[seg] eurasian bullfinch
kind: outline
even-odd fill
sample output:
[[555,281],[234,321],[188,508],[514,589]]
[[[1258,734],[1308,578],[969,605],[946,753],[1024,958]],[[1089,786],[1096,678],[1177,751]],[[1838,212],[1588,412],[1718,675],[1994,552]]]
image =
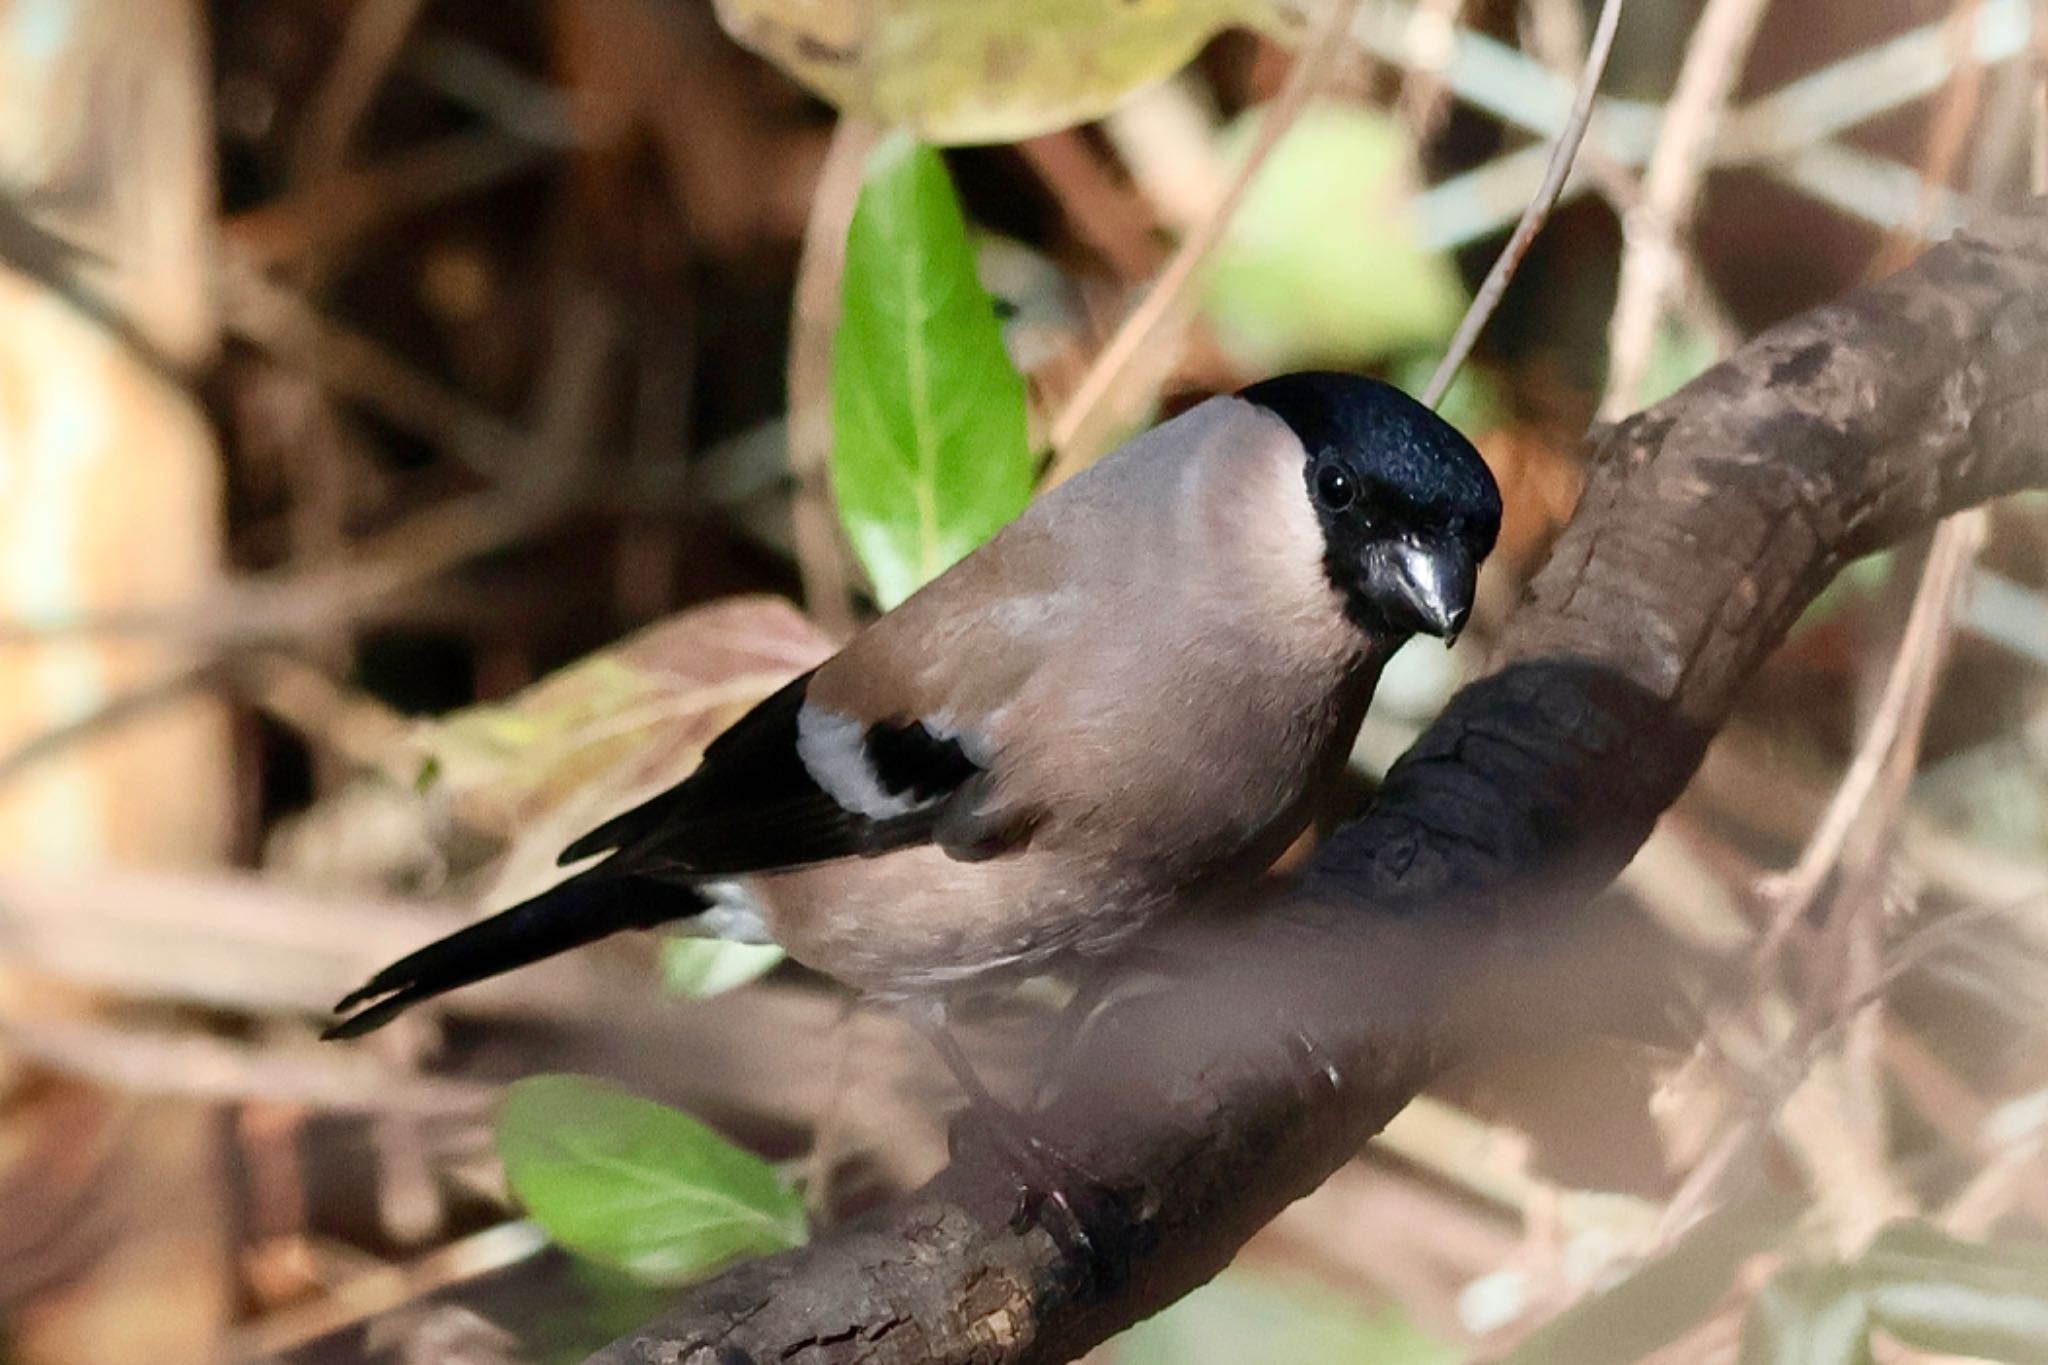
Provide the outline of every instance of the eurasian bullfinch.
[[1284,376],[1199,403],[1038,498],[1012,525],[724,731],[689,778],[575,840],[560,861],[597,860],[548,891],[397,961],[346,999],[328,1037],[359,1036],[419,1001],[627,929],[669,924],[722,938],[781,944],[794,958],[873,996],[923,1006],[924,1023],[938,1020],[949,993],[1106,954],[1187,893],[1255,879],[1297,835],[1346,758],[1384,663],[1416,631],[1452,640],[1468,618],[1478,566],[1495,542],[1502,508],[1496,484],[1473,446],[1425,407],[1385,383],[1314,371]]

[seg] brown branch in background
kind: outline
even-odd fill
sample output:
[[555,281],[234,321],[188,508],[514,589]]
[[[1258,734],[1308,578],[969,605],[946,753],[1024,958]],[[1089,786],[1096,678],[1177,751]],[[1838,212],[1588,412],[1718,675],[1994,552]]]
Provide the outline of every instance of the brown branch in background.
[[498,1097],[498,1088],[476,1082],[401,1074],[367,1053],[344,1054],[303,1041],[297,1046],[265,1047],[230,1041],[201,1031],[157,1032],[116,1024],[0,1014],[0,1039],[11,1051],[61,1073],[90,1080],[127,1094],[186,1097],[216,1102],[255,1100],[301,1105],[331,1113],[378,1114],[400,1113],[418,1117],[483,1116]]
[[1569,115],[1555,142],[1542,180],[1469,307],[1419,398],[1432,409],[1441,401],[1495,309],[1567,182],[1593,111],[1598,89],[1613,45],[1623,0],[1604,0]]
[[1672,397],[1601,435],[1580,509],[1508,627],[1493,673],[1463,690],[1387,777],[1374,806],[1322,845],[1299,890],[1253,913],[1187,917],[1152,942],[1160,983],[1107,1009],[1085,1036],[1033,1129],[1091,1178],[1041,1179],[1041,1190],[1073,1209],[1082,1237],[1052,1235],[1041,1220],[1018,1219],[1016,1170],[974,1130],[957,1132],[955,1161],[918,1193],[794,1252],[753,1261],[687,1293],[670,1313],[598,1355],[600,1362],[730,1360],[1038,1362],[1070,1359],[1215,1274],[1252,1232],[1343,1162],[1449,1060],[1513,1033],[1589,1024],[1625,985],[1580,909],[1624,865],[1689,779],[1748,679],[1840,565],[1992,496],[2048,482],[2038,434],[2048,422],[2048,206],[1932,250],[1902,275],[1779,325]]
[[837,329],[847,238],[857,204],[867,156],[879,132],[871,122],[843,116],[834,132],[812,202],[794,287],[788,372],[788,463],[796,485],[791,510],[793,543],[808,614],[832,639],[843,640],[853,633],[855,571],[834,510],[829,468],[832,445],[831,376],[833,339]]
[[1126,377],[1136,359],[1158,344],[1172,322],[1193,307],[1198,274],[1221,240],[1258,171],[1351,46],[1348,37],[1363,0],[1332,0],[1308,34],[1279,96],[1263,111],[1253,143],[1219,199],[1189,231],[1154,284],[1113,335],[1051,426],[1054,460],[1047,479],[1056,483],[1090,464],[1124,415]]
[[405,216],[468,198],[542,165],[552,154],[549,149],[489,128],[455,133],[366,165],[340,170],[295,188],[287,195],[234,215],[221,226],[236,268],[263,271],[294,265],[307,255],[332,255],[381,226]]
[[218,664],[211,660],[168,667],[157,677],[113,695],[88,712],[51,727],[0,754],[0,786],[4,786],[32,768],[84,742],[208,686],[218,671]]
[[[307,638],[384,610],[399,596],[467,561],[519,542],[579,507],[595,485],[589,456],[604,430],[597,419],[617,338],[617,318],[592,294],[572,289],[557,310],[550,363],[541,376],[531,432],[420,379],[435,411],[429,426],[457,453],[489,441],[494,488],[437,503],[378,533],[356,540],[334,562],[243,577],[197,602],[165,608],[0,622],[0,648],[77,635],[171,635],[210,647]],[[251,276],[242,283],[300,321],[314,321],[311,311],[290,291]],[[365,341],[363,353],[379,355],[378,372],[387,381],[407,372]],[[387,414],[408,405],[379,383],[371,386]],[[325,360],[308,358],[317,378],[346,393]]]
[[1110,173],[1079,131],[1070,129],[1035,137],[1017,145],[1021,153],[1056,196],[1075,233],[1121,277],[1128,280],[1143,280],[1159,269],[1163,251],[1153,234],[1154,216],[1141,197]]
[[339,51],[305,113],[293,155],[293,174],[295,180],[316,181],[339,169],[364,113],[395,62],[423,6],[423,0],[362,0],[352,7]]
[[1642,200],[1624,216],[1625,245],[1615,308],[1610,324],[1608,382],[1598,410],[1601,418],[1610,421],[1631,410],[1640,399],[1658,332],[1680,286],[1679,242],[1688,236],[1711,159],[1712,150],[1768,0],[1707,0],[1688,45],[1642,185]]
[[221,300],[227,326],[245,339],[312,375],[334,396],[366,402],[403,430],[441,445],[458,461],[485,478],[496,477],[525,439],[515,425],[408,364],[360,334],[323,318],[302,296],[263,275],[255,265],[230,252],[221,264]]
[[559,517],[560,507],[540,504],[527,495],[492,491],[450,499],[413,514],[389,530],[357,541],[345,561],[309,570],[283,569],[232,581],[204,599],[182,606],[0,622],[0,649],[78,635],[171,636],[210,647],[292,640],[323,632],[340,623],[370,619],[405,592],[465,562],[518,542]]

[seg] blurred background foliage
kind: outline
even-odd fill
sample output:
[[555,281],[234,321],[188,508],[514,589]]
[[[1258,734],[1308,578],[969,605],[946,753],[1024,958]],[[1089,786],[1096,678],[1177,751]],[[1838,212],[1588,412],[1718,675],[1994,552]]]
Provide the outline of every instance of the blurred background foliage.
[[[1576,0],[1366,0],[1295,106],[1281,99],[1312,14],[1279,0],[794,1],[790,0],[0,0],[0,1359],[31,1362],[570,1361],[655,1311],[664,1286],[872,1206],[938,1166],[950,1089],[916,1043],[768,951],[659,938],[614,942],[456,996],[349,1050],[313,1042],[327,1004],[388,958],[544,884],[569,837],[686,771],[717,730],[1133,427],[1287,366],[1364,368],[1419,391],[1537,173],[1581,62],[1591,12]],[[1103,1362],[2048,1360],[2048,605],[2048,501],[2015,498],[1931,560],[1959,589],[1920,595],[1925,543],[1854,564],[1809,612],[1621,885],[1596,905],[1582,985],[1598,1027],[1517,1044],[1447,1080],[1206,1289],[1098,1352]],[[1511,508],[1469,644],[1404,652],[1355,755],[1353,805],[1484,654],[1577,495],[1586,426],[1674,390],[1755,329],[1896,266],[1975,206],[2023,195],[2038,142],[2038,11],[2021,0],[1631,0],[1580,171],[1443,410],[1482,446]],[[996,1071],[1027,1059],[1057,992],[990,1003],[970,1040]],[[1227,214],[1261,136],[1286,129]]]

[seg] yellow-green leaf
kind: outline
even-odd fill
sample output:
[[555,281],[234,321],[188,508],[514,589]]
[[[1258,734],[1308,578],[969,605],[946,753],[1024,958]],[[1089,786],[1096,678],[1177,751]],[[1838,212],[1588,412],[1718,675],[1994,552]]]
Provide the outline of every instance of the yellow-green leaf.
[[2009,1362],[2048,1362],[2048,1245],[1985,1245],[1960,1241],[1925,1223],[1902,1223],[1886,1228],[1857,1267],[1873,1320],[1897,1341],[1924,1351]]
[[559,1075],[530,1078],[511,1087],[500,1111],[496,1137],[511,1186],[531,1215],[559,1244],[648,1281],[677,1282],[695,1279],[738,1257],[763,1254],[801,1244],[808,1235],[803,1203],[768,1163],[730,1143],[689,1115],[581,1077]]
[[1796,1266],[1780,1272],[1759,1293],[1746,1320],[1740,1346],[1739,1365],[1872,1365],[1867,1307],[1850,1271],[1841,1266],[1815,1267]]
[[1121,1365],[1316,1365],[1326,1362],[1372,1362],[1376,1365],[1452,1365],[1462,1354],[1423,1331],[1397,1308],[1366,1309],[1353,1299],[1304,1279],[1231,1268],[1171,1307],[1116,1339],[1114,1359]]
[[[1379,363],[1412,348],[1439,350],[1462,314],[1466,294],[1447,255],[1422,247],[1412,207],[1417,179],[1413,149],[1405,132],[1387,116],[1361,107],[1331,103],[1311,106],[1280,141],[1250,187],[1210,265],[1204,306],[1220,343],[1250,373],[1269,373],[1312,366],[1360,367]],[[1225,145],[1237,159],[1247,155],[1262,111],[1253,111],[1230,128]]]
[[709,998],[761,978],[783,961],[787,953],[777,945],[733,942],[676,935],[668,937],[662,945],[661,960],[664,986],[673,993],[698,998]]
[[843,111],[912,130],[929,143],[956,144],[1016,141],[1099,117],[1133,92],[1171,75],[1222,27],[1271,19],[1266,0],[1018,0],[965,4],[950,0],[717,0],[716,10],[727,31]]

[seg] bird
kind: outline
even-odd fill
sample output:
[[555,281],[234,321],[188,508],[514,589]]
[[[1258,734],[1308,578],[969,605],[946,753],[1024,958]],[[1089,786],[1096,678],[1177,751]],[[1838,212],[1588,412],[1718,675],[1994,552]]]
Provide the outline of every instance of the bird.
[[966,992],[1107,957],[1187,896],[1257,879],[1299,834],[1345,763],[1384,664],[1415,633],[1455,640],[1470,614],[1478,571],[1500,531],[1501,494],[1478,450],[1428,408],[1381,380],[1312,370],[1273,378],[1195,404],[1044,493],[982,546],[858,632],[836,655],[771,694],[710,743],[691,776],[580,836],[559,855],[564,867],[596,859],[547,891],[395,961],[342,1001],[326,1038],[358,1037],[418,1002],[628,929],[668,926],[734,941],[779,943],[795,959],[906,1013],[976,1100],[987,1096],[945,1026],[947,1005]]

